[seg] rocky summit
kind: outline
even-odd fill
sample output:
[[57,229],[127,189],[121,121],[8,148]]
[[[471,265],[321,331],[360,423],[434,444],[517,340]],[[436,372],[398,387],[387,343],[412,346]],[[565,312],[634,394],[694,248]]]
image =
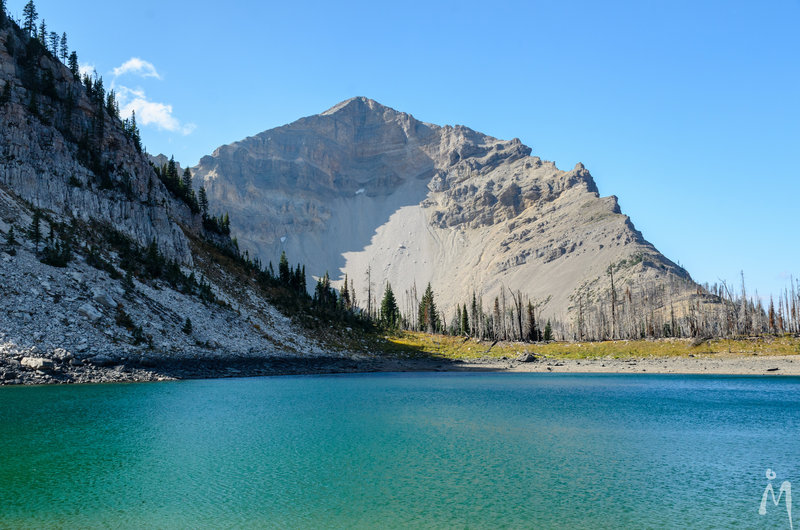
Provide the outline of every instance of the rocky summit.
[[610,265],[618,287],[629,294],[638,287],[669,284],[675,297],[694,288],[688,273],[657,251],[622,213],[615,196],[602,197],[589,171],[580,163],[567,172],[536,156],[517,139],[500,140],[461,126],[439,126],[423,122],[366,98],[358,97],[343,102],[326,111],[219,148],[210,156],[203,157],[193,173],[205,186],[216,208],[231,213],[232,231],[241,246],[267,263],[285,251],[290,260],[304,263],[308,274],[317,278],[327,272],[340,283],[346,275],[353,282],[360,305],[366,307],[368,295],[378,301],[386,282],[390,282],[403,312],[412,314],[426,284],[431,283],[441,309],[449,315],[457,304],[470,303],[473,292],[485,302],[516,292],[535,302],[541,314],[565,320],[578,312],[582,296],[599,298],[610,287]]

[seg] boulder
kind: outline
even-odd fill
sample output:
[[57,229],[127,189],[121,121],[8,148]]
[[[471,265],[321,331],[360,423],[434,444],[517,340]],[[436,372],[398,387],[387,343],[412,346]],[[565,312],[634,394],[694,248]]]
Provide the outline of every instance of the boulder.
[[110,309],[115,309],[117,306],[117,302],[106,292],[102,290],[95,290],[92,297],[95,302],[100,305]]
[[95,322],[100,319],[102,315],[93,305],[89,303],[85,303],[78,308],[78,313],[83,316],[87,318],[90,322]]
[[534,353],[524,353],[516,359],[520,362],[526,363],[531,362],[535,362],[538,360]]
[[54,364],[52,360],[46,358],[38,357],[24,357],[21,361],[21,365],[26,368],[34,370],[44,371],[48,371],[54,369]]

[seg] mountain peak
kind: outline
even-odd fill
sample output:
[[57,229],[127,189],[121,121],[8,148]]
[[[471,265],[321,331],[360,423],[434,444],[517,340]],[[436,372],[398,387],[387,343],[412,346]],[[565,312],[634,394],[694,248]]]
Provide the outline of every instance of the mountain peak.
[[333,115],[340,113],[347,113],[373,111],[377,111],[381,112],[387,110],[392,110],[374,100],[362,96],[358,96],[343,101],[337,104],[320,114],[324,116]]

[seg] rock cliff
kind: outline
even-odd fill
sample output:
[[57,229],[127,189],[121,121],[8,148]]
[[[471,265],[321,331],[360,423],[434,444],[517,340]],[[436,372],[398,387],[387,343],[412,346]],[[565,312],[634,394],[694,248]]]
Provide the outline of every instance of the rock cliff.
[[221,147],[193,168],[197,183],[202,181],[217,208],[231,213],[233,233],[242,247],[268,261],[285,251],[291,260],[304,262],[310,275],[352,278],[362,307],[369,290],[377,300],[386,281],[390,281],[405,313],[411,312],[428,281],[448,317],[456,304],[470,301],[473,290],[487,302],[506,291],[521,292],[548,314],[564,319],[576,311],[578,296],[607,289],[609,265],[614,265],[619,285],[677,282],[684,291],[693,286],[687,272],[659,253],[620,210],[615,196],[601,197],[591,175],[581,163],[567,172],[536,156],[517,139],[503,141],[461,126],[438,126],[424,122],[360,96],[341,103],[324,112]]
[[290,357],[320,356],[325,350],[271,305],[263,293],[217,257],[231,249],[228,237],[204,231],[201,215],[192,212],[188,202],[169,190],[138,144],[138,131],[132,121],[121,122],[113,101],[98,78],[82,80],[0,11],[0,384],[154,379],[206,373],[197,371],[167,372],[162,368],[184,362],[217,362],[223,371],[235,361]]

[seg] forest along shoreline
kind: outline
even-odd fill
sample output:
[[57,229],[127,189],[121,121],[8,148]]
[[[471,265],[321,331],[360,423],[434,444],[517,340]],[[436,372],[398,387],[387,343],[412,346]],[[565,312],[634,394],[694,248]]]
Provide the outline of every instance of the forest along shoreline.
[[[166,381],[171,380],[288,375],[311,375],[382,372],[497,372],[520,373],[625,373],[800,376],[800,353],[781,354],[779,346],[765,352],[735,350],[713,353],[714,347],[705,347],[706,353],[692,353],[657,355],[651,353],[626,355],[585,357],[586,352],[575,353],[579,350],[600,347],[604,343],[573,343],[552,345],[567,349],[569,353],[546,354],[529,351],[528,345],[510,343],[499,345],[483,344],[491,349],[485,356],[458,358],[451,352],[438,353],[421,351],[413,353],[396,351],[380,354],[333,354],[329,356],[271,356],[238,358],[214,357],[174,359],[154,358],[119,359],[99,355],[78,363],[30,357],[9,360],[0,366],[0,386],[21,385]],[[626,345],[632,352],[648,341],[636,341]],[[789,347],[800,340],[787,338]],[[618,349],[622,351],[626,346],[625,342],[619,341]],[[493,356],[491,350],[494,345],[498,348]],[[514,346],[524,351],[513,352]]]

